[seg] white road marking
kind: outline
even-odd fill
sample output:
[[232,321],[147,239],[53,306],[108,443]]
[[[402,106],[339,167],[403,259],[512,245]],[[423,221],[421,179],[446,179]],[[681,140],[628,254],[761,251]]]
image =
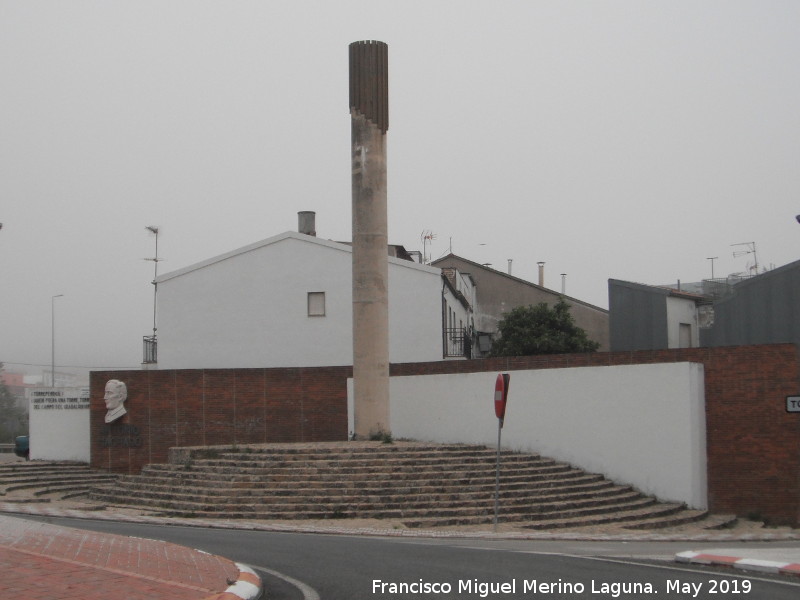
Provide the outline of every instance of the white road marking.
[[[657,569],[708,575],[708,571],[704,569],[694,569],[683,567],[677,567],[670,564],[664,564],[662,565],[623,559],[591,556],[585,556],[562,553],[555,553],[531,551],[519,550],[514,550],[515,552],[572,558],[614,563],[619,564],[646,567]],[[800,582],[796,582],[788,580],[759,577],[731,571],[725,573],[725,577],[760,581],[794,587],[800,587]]]
[[[262,566],[250,565],[254,569],[261,571],[284,581],[299,589],[305,600],[320,600],[320,597],[316,590],[303,582],[276,571]],[[265,597],[269,594],[265,592]]]

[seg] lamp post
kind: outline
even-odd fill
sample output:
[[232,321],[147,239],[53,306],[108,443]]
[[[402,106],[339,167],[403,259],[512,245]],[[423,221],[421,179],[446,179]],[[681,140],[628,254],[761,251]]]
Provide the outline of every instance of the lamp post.
[[711,277],[712,281],[715,277],[714,276],[714,260],[718,259],[720,257],[707,257],[707,260],[711,261]]
[[152,260],[154,263],[154,277],[153,281],[154,289],[153,316],[153,339],[155,342],[157,331],[157,286],[156,281],[158,274],[158,263],[160,260],[158,256],[158,242],[159,226],[146,226],[146,229],[155,235],[155,254],[154,258],[144,260]]
[[55,387],[55,321],[54,302],[56,298],[63,297],[63,294],[59,294],[51,297],[51,387]]

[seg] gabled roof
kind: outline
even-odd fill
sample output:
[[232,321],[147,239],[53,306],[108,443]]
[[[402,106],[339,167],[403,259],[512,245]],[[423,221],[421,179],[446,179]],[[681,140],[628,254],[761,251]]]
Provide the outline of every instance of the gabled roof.
[[457,255],[451,253],[430,263],[435,266],[445,262],[449,259],[455,259],[463,262],[469,265],[473,270],[470,272],[463,271],[463,274],[472,276],[472,273],[481,271],[505,278],[516,283],[542,291],[556,296],[563,297],[566,301],[579,304],[608,314],[608,310],[573,297],[563,294],[559,292],[500,271],[475,262]]
[[455,277],[457,269],[449,267],[441,269],[442,280],[455,298],[459,301],[466,310],[472,310],[472,307],[465,296],[457,287]]
[[[282,233],[190,265],[186,267],[158,276],[154,283],[161,283],[184,275],[238,256],[288,240],[294,240],[304,243],[313,244],[321,248],[353,254],[352,245],[324,239],[292,231]],[[436,274],[440,274],[440,269],[417,263],[413,261],[387,256],[389,263],[399,266],[431,272]]]

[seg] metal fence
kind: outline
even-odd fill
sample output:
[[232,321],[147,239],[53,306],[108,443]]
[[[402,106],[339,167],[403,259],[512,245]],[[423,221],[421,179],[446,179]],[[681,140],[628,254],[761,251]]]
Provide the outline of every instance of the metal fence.
[[143,364],[152,364],[157,363],[157,343],[156,336],[143,336]]
[[449,358],[458,357],[467,358],[471,358],[471,340],[467,332],[466,328],[446,328],[444,331],[444,357]]

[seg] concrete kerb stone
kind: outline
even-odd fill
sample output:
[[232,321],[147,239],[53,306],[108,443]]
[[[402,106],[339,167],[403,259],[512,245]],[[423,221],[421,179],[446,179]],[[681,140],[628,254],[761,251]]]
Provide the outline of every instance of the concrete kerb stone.
[[229,586],[224,592],[207,597],[203,600],[257,600],[262,597],[263,591],[263,585],[261,579],[251,568],[246,565],[235,563],[240,572],[238,580]]
[[684,563],[730,567],[741,570],[783,575],[800,576],[800,564],[770,560],[722,555],[691,551],[675,554],[675,562]]

